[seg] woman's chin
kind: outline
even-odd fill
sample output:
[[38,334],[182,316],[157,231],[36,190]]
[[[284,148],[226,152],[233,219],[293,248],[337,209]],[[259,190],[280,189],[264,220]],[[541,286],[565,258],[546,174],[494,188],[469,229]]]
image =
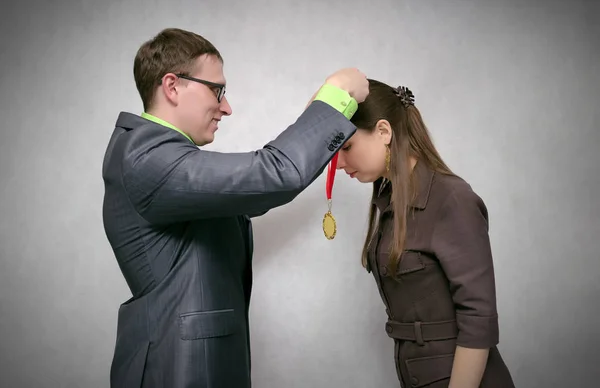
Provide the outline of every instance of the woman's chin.
[[361,175],[357,175],[355,178],[357,180],[361,183],[372,183],[377,179],[373,179],[370,177],[366,177]]

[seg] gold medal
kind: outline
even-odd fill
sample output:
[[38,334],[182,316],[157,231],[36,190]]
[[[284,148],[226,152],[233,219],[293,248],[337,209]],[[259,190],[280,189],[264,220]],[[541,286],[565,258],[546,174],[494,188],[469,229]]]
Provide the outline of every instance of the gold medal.
[[329,201],[329,211],[324,215],[323,220],[323,231],[326,238],[330,240],[334,239],[337,230],[336,227],[336,222],[331,212],[331,201]]

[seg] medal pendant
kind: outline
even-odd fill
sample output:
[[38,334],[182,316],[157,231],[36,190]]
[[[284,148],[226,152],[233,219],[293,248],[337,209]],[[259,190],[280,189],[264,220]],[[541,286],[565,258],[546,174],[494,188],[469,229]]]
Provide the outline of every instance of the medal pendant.
[[336,234],[337,230],[335,218],[333,216],[331,212],[331,203],[329,200],[329,208],[328,212],[324,215],[323,220],[323,231],[326,238],[330,240],[333,240]]
[[330,240],[334,239],[334,238],[336,234],[336,223],[335,219],[331,213],[330,211],[324,215],[323,220],[323,231],[326,238]]

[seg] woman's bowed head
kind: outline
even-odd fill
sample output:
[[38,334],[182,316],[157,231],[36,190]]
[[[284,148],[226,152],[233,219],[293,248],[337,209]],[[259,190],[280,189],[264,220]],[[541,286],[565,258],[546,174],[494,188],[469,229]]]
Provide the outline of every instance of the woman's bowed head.
[[[396,88],[375,80],[369,79],[369,94],[364,102],[360,103],[357,111],[351,120],[357,128],[356,132],[346,143],[339,153],[338,160],[338,169],[342,169],[351,177],[363,183],[373,183],[373,194],[374,198],[390,182],[393,188],[392,201],[394,217],[394,242],[390,258],[390,269],[394,270],[403,247],[406,230],[406,218],[409,204],[416,194],[417,188],[411,178],[411,171],[418,160],[437,173],[453,175],[437,151],[419,111],[415,105],[415,97],[409,88],[402,86]],[[375,205],[371,205],[369,220],[369,229],[363,250],[363,266],[366,266],[366,255],[369,239],[376,224],[375,215]]]

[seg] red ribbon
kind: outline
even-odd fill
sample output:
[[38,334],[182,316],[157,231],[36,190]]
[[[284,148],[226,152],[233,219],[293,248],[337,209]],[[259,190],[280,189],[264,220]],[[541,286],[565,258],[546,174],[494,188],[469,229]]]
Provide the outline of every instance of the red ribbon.
[[331,160],[331,161],[328,167],[326,186],[326,195],[328,200],[331,200],[332,196],[332,192],[335,174],[336,172],[338,156],[338,153],[336,153]]

